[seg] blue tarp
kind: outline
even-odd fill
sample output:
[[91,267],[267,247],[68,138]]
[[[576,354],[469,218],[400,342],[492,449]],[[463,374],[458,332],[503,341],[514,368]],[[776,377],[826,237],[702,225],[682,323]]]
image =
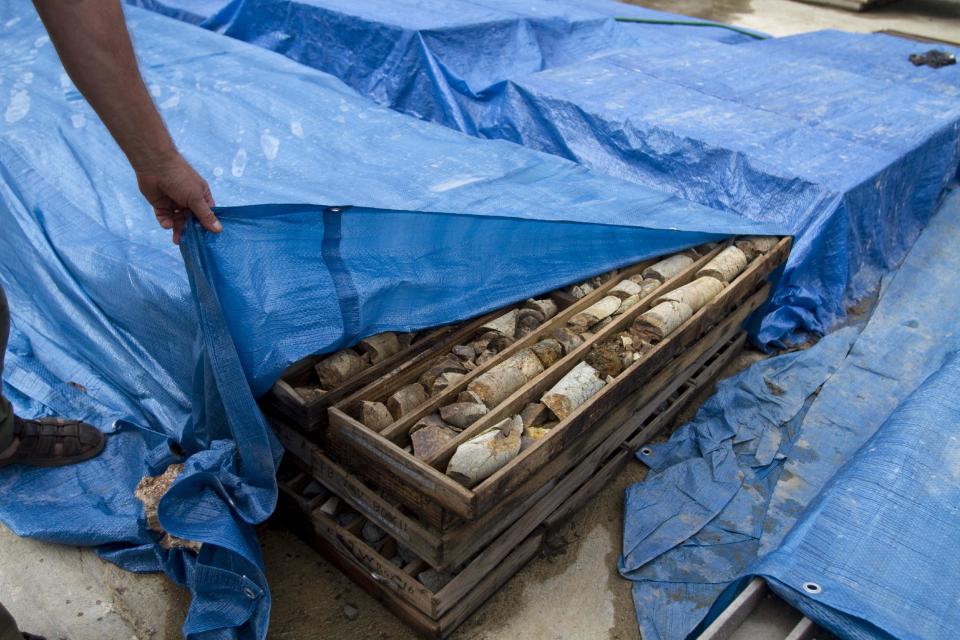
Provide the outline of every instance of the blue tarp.
[[[841,83],[818,94],[812,76],[750,92],[782,106],[792,91],[813,92],[779,136],[751,138],[747,151],[678,140],[686,122],[708,116],[680,100],[691,87],[678,83],[661,97],[678,110],[673,129],[656,125],[640,142],[614,125],[607,131],[610,147],[654,165],[678,158],[704,170],[676,181],[702,180],[704,194],[730,189],[756,210],[717,202],[716,209],[681,199],[660,172],[655,183],[665,191],[612,177],[503,141],[483,141],[379,107],[334,78],[265,50],[135,8],[128,15],[147,84],[181,149],[210,182],[226,227],[217,237],[190,226],[182,258],[154,221],[119,150],[63,72],[41,25],[28,7],[0,6],[0,45],[17,53],[0,72],[0,216],[0,276],[14,313],[3,388],[23,415],[58,413],[83,418],[112,433],[104,456],[83,465],[55,470],[4,469],[0,474],[0,518],[17,533],[57,542],[98,546],[102,555],[134,571],[164,571],[195,592],[185,632],[193,638],[264,637],[271,603],[251,525],[269,515],[276,497],[273,473],[279,451],[253,400],[290,361],[385,329],[413,329],[459,319],[606,269],[731,233],[781,232],[807,225],[780,300],[796,300],[773,317],[792,329],[829,316],[841,300],[813,298],[794,281],[866,288],[918,231],[957,163],[956,116],[945,82],[887,81],[907,85],[891,105],[841,74],[857,101],[845,106]],[[627,59],[638,48],[682,40],[681,60],[705,65],[714,53],[771,43],[728,45],[746,38],[720,30],[631,25],[644,37],[625,43],[604,2],[550,6],[562,13],[535,21],[522,16],[549,6],[534,3],[502,20],[499,4],[482,20],[464,8],[458,28],[439,28],[433,45],[455,57],[487,24],[497,55],[526,74],[548,67],[547,74]],[[206,543],[199,556],[159,549],[131,492],[139,479],[181,459],[171,448],[187,452],[185,473],[160,505],[160,521],[174,535]],[[764,152],[779,144],[795,163],[843,149],[851,171],[875,170],[873,187],[841,192],[792,172],[763,165]],[[251,7],[264,16],[286,3],[197,3],[229,18]],[[494,67],[478,65],[478,82],[497,84],[503,105],[517,86]],[[722,97],[703,91],[700,99],[745,107],[748,96],[730,80]],[[789,524],[799,515],[795,493],[778,497],[779,484],[770,500]],[[364,51],[381,41],[369,18],[351,37],[368,38]],[[470,118],[489,117],[483,95],[463,103],[484,107]],[[823,394],[806,416],[836,417],[837,407],[817,413]],[[891,72],[879,62],[865,66],[864,77]],[[605,54],[599,44],[605,33],[621,50]],[[831,41],[816,41],[817,56],[829,58]],[[853,416],[848,395],[837,394],[845,415]],[[759,450],[765,461],[776,443],[767,440]],[[899,397],[885,389],[877,408]],[[615,174],[599,160],[578,159]],[[315,14],[290,14],[306,25]],[[725,65],[745,62],[724,52]],[[867,123],[877,143],[864,140]],[[416,6],[404,8],[413,22]]]
[[667,45],[671,39],[738,43],[752,38],[726,29],[617,23],[615,16],[660,20],[689,20],[688,18],[609,0],[431,0],[367,0],[359,3],[348,0],[133,0],[129,2],[277,52],[338,77],[359,92],[396,109],[455,128],[475,132],[472,102],[478,98],[486,100],[503,93],[505,80],[576,62],[602,51],[653,41]]
[[495,2],[471,0],[367,0],[359,3],[348,0],[299,1],[277,0],[214,0],[202,3],[189,0],[133,0],[136,4],[275,51],[338,77],[359,92],[400,111],[476,134],[476,119],[485,107],[474,107],[475,100],[485,102],[502,95],[508,79],[574,63],[603,51],[652,41],[666,43],[672,38],[743,43],[750,37],[722,29],[616,23],[616,15],[648,19],[683,19],[687,18],[608,0],[499,0]]
[[857,336],[856,329],[847,327],[826,337],[812,348],[757,363],[740,374],[719,383],[716,393],[702,406],[694,420],[683,426],[663,445],[650,445],[637,454],[650,468],[650,477],[626,490],[623,553],[619,567],[621,575],[633,581],[633,595],[643,640],[677,640],[688,636],[728,585],[739,578],[758,552],[771,497],[799,435],[799,427],[810,397],[837,370]]
[[902,404],[820,494],[778,549],[762,559],[751,571],[764,577],[772,589],[827,630],[842,638],[953,639],[960,628],[960,597],[957,590],[960,571],[960,440],[960,402],[955,391],[960,383],[960,352],[951,353],[943,366]]
[[398,110],[482,137],[506,139],[576,161],[585,166],[756,220],[777,221],[798,236],[787,270],[756,338],[762,344],[786,342],[802,329],[821,333],[896,266],[936,208],[943,189],[960,167],[960,110],[957,68],[913,67],[907,56],[930,46],[883,35],[826,32],[760,41],[722,29],[613,22],[611,16],[687,19],[605,0],[586,3],[544,0],[489,3],[482,0],[439,0],[432,2],[347,2],[339,0],[252,0],[198,4],[169,0],[134,0],[141,4],[278,52],[339,77],[363,93]]
[[[0,228],[0,278],[12,306],[12,331],[2,388],[25,417],[53,413],[82,418],[111,433],[103,456],[81,465],[56,469],[5,468],[0,474],[0,519],[17,533],[54,542],[97,546],[103,556],[133,571],[164,571],[195,594],[184,630],[192,638],[263,638],[271,605],[252,525],[270,515],[277,497],[273,474],[279,450],[253,401],[289,362],[378,330],[418,328],[463,318],[622,264],[733,233],[781,231],[633,184],[596,174],[567,161],[501,141],[483,141],[379,107],[333,78],[271,52],[142,10],[129,9],[128,19],[147,84],[182,152],[209,181],[226,229],[214,237],[191,225],[181,255],[156,223],[121,152],[66,76],[37,17],[28,6],[0,5],[0,47],[15,53],[0,71]],[[185,460],[185,471],[160,504],[160,522],[173,535],[205,543],[199,555],[159,548],[132,493],[139,479]]]
[[[960,238],[960,192],[953,192],[885,287],[877,307],[858,338],[851,327],[831,335],[809,350],[764,361],[723,384],[692,422],[642,460],[651,466],[651,478],[628,489],[621,572],[633,581],[638,616],[645,638],[683,638],[710,620],[751,574],[767,577],[775,590],[822,626],[843,638],[953,638],[958,624],[956,596],[960,589],[955,549],[960,533],[956,504],[956,406],[948,391],[958,377],[956,317],[960,317],[960,298],[950,295],[960,261],[955,249]],[[806,581],[819,585],[823,592],[811,595],[802,588]],[[846,346],[857,337],[846,358]]]

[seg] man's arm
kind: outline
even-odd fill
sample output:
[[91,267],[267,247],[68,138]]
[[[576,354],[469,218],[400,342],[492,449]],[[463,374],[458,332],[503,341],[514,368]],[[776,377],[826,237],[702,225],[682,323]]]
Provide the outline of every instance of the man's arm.
[[158,221],[163,228],[173,230],[173,241],[179,244],[187,216],[192,212],[207,230],[221,232],[221,226],[211,208],[214,204],[208,185],[178,152],[145,86],[139,71],[119,0],[34,0],[35,5],[66,70],[74,83],[100,117],[127,157],[135,172],[140,190],[153,207]]

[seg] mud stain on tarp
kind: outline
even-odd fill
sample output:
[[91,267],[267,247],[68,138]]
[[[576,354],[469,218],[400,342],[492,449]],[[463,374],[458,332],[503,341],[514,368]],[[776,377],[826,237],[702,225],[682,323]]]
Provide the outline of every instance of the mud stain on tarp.
[[663,11],[720,22],[729,22],[734,16],[753,13],[752,0],[625,0],[626,3]]

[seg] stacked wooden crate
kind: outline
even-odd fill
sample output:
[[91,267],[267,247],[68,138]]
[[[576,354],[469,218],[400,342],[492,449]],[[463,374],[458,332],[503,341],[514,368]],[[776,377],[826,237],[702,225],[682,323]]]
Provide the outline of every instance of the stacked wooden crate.
[[[310,369],[326,366],[316,361],[290,370],[276,390],[273,421],[298,470],[281,478],[282,491],[302,530],[328,558],[407,621],[428,635],[446,636],[538,550],[547,532],[598,490],[705,385],[743,346],[742,322],[768,298],[768,278],[787,258],[790,240],[754,238],[703,247],[666,260],[647,261],[593,284],[520,305],[394,346],[389,365],[369,374],[379,361],[345,367],[364,382],[342,381],[350,390],[332,389],[307,400]],[[327,420],[290,402],[299,396],[303,403],[326,404]],[[416,434],[429,428],[429,439]],[[319,372],[329,382],[337,376]]]

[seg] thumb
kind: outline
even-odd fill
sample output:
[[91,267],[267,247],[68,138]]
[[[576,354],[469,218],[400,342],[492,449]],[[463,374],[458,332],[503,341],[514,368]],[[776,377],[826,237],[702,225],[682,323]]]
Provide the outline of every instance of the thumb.
[[218,233],[222,231],[222,225],[203,196],[197,196],[188,201],[188,206],[191,211],[204,228],[211,232]]

